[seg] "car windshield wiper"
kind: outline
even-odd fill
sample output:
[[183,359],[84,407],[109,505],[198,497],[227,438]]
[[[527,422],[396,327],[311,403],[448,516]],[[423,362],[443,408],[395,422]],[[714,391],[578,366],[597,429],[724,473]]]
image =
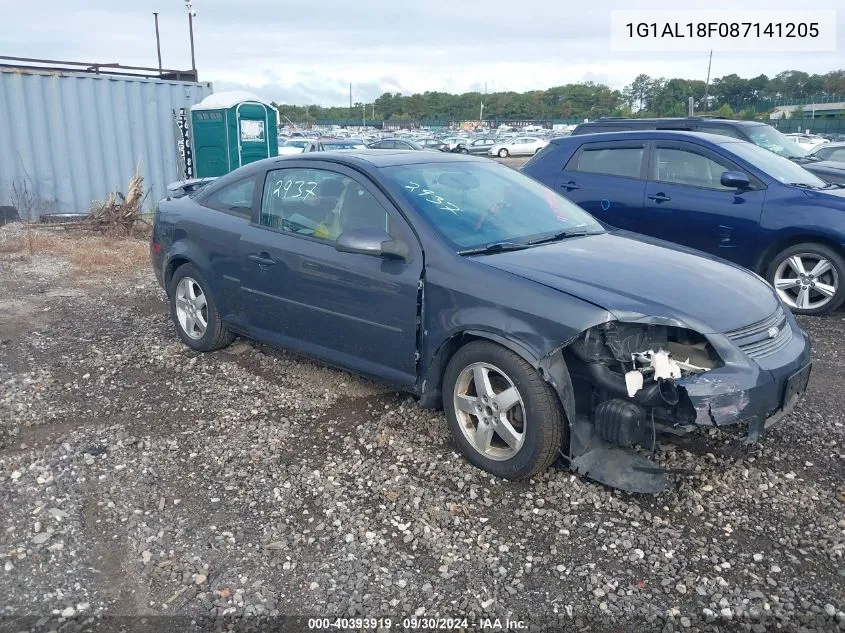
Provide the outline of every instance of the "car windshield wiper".
[[815,189],[819,189],[820,187],[811,184],[805,183],[791,182],[793,183],[786,183],[787,185],[796,187],[801,188],[815,190]]
[[519,250],[529,248],[529,244],[514,242],[496,242],[485,245],[466,249],[458,251],[457,254],[462,256],[467,255],[484,254],[508,251]]
[[598,232],[589,232],[584,228],[580,228],[576,229],[571,229],[560,231],[537,238],[534,239],[527,242],[528,245],[536,245],[560,240],[572,237],[577,237],[591,234],[595,234]]

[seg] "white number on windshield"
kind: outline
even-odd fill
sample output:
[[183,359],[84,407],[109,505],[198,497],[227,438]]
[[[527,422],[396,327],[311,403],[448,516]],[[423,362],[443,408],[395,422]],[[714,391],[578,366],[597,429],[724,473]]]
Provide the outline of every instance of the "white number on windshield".
[[418,183],[411,181],[404,187],[409,191],[417,193],[418,196],[421,197],[441,210],[451,212],[455,214],[461,211],[460,207],[438,195],[432,190],[424,188]]

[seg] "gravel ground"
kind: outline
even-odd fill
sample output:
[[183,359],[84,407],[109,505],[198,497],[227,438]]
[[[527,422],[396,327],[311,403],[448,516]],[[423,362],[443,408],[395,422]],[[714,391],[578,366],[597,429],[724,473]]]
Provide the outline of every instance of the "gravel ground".
[[393,617],[395,629],[401,617],[467,617],[471,631],[483,617],[520,619],[534,630],[623,631],[845,631],[845,376],[842,372],[845,313],[801,321],[813,338],[816,362],[807,397],[755,453],[746,453],[724,437],[702,437],[665,447],[664,464],[693,471],[660,496],[627,495],[554,469],[522,484],[498,480],[472,467],[456,453],[441,413],[422,410],[414,400],[357,377],[242,339],[219,353],[197,354],[180,344],[170,323],[163,294],[148,271],[112,278],[75,278],[61,260],[40,255],[28,261],[5,262],[0,269],[0,585],[4,618],[41,617],[78,622],[81,615],[182,615],[191,617],[273,615]]

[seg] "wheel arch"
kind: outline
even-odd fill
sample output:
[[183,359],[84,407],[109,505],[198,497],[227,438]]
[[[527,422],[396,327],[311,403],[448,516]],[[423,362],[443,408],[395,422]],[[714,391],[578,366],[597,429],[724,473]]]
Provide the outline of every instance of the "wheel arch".
[[466,329],[451,336],[439,346],[421,381],[419,391],[421,405],[427,408],[440,408],[442,404],[442,381],[447,365],[457,351],[473,341],[487,341],[496,343],[520,356],[540,373],[543,378],[554,390],[560,401],[567,419],[573,420],[575,412],[574,389],[561,351],[568,343],[564,343],[547,353],[540,353],[519,341],[496,332],[476,329]]
[[831,248],[845,259],[845,247],[840,243],[826,235],[807,232],[808,233],[795,233],[781,236],[772,241],[760,254],[757,259],[754,269],[756,273],[765,278],[768,268],[777,254],[788,248],[799,244],[810,243],[817,243]]
[[169,288],[170,282],[177,269],[186,264],[192,264],[204,275],[209,283],[211,283],[209,272],[210,270],[208,256],[199,249],[193,247],[190,243],[183,240],[175,241],[166,259],[166,263],[164,267],[163,275],[165,291]]

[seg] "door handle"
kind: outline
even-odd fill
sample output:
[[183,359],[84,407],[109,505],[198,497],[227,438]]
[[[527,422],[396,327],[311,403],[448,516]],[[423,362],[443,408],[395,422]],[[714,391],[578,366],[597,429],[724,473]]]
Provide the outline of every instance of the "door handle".
[[575,182],[571,181],[569,182],[560,184],[560,187],[568,192],[574,190],[579,189],[579,187]]
[[651,200],[658,202],[670,201],[671,197],[661,192],[653,195],[646,196]]
[[248,259],[260,265],[258,266],[270,266],[276,263],[267,253],[261,253],[260,255],[254,254],[248,255]]

